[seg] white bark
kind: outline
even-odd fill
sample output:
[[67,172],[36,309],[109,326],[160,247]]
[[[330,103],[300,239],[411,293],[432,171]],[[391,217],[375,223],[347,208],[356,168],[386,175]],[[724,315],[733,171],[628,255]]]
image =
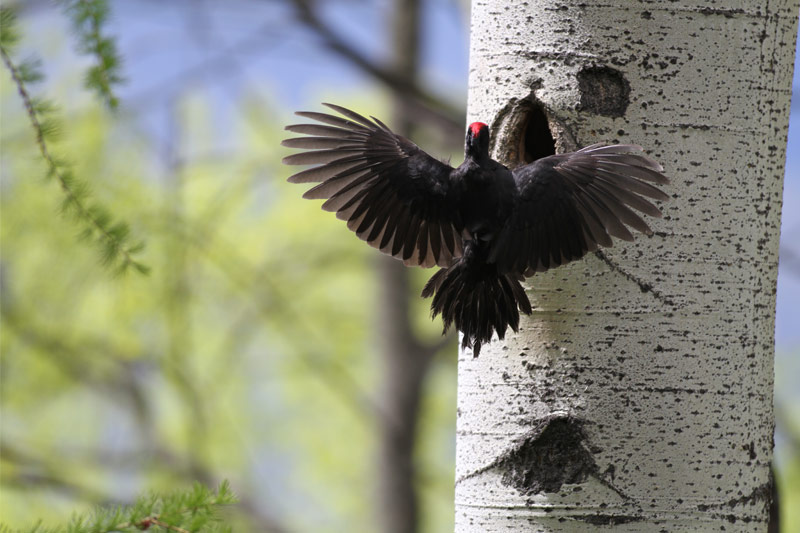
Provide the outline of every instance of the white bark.
[[638,143],[665,166],[672,201],[662,207],[666,217],[651,222],[656,234],[604,250],[605,258],[595,256],[529,279],[534,315],[523,322],[520,333],[487,345],[476,360],[468,350],[459,360],[456,514],[456,533],[508,531],[586,531],[604,523],[622,531],[766,531],[773,429],[772,403],[774,310],[782,184],[798,4],[796,0],[745,3],[741,0],[595,3],[582,0],[474,0],[468,118],[489,123],[496,138],[494,154],[513,166],[520,160],[521,117],[536,99],[544,104],[560,152],[599,141]]

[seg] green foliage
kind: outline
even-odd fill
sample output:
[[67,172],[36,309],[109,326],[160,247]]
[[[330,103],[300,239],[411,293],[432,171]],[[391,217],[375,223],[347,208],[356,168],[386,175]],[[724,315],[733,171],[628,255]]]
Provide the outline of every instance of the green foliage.
[[10,49],[18,43],[20,37],[16,21],[16,14],[15,10],[6,6],[0,7],[0,45],[5,49]]
[[[16,84],[0,84],[3,101],[0,215],[0,296],[0,398],[3,420],[0,426],[0,517],[17,529],[41,520],[40,532],[67,522],[73,514],[84,517],[102,502],[129,502],[146,489],[163,494],[198,481],[208,486],[229,478],[243,504],[227,508],[224,522],[236,531],[375,531],[374,468],[376,415],[374,307],[379,304],[371,263],[376,255],[316,202],[303,201],[299,188],[284,181],[291,169],[281,166],[283,125],[291,120],[264,101],[263,91],[225,114],[232,122],[229,130],[220,129],[217,107],[201,93],[184,93],[175,105],[170,146],[153,145],[125,113],[109,114],[96,107],[71,115],[68,124],[48,126],[50,135],[60,132],[58,152],[73,156],[67,167],[74,177],[91,176],[92,194],[116,218],[132,221],[132,233],[148,235],[148,247],[135,256],[153,267],[151,275],[110,278],[99,265],[93,248],[74,245],[75,226],[48,214],[60,208],[66,196],[60,187],[43,187],[40,147],[25,136],[31,118],[17,101]],[[427,531],[452,530],[453,358],[444,358],[432,369],[421,427],[425,428],[419,462]],[[419,301],[419,331],[437,340],[441,325],[429,322],[426,303]],[[419,271],[413,291],[418,293],[428,273]],[[219,151],[221,137],[236,150]],[[63,80],[47,80],[58,89]]]
[[94,56],[96,63],[88,69],[84,82],[85,87],[96,92],[110,109],[116,109],[118,105],[118,99],[114,93],[114,86],[122,82],[121,71],[121,60],[117,52],[115,41],[110,37],[103,34],[103,26],[108,20],[110,10],[107,0],[59,0],[73,24],[74,30],[78,40],[78,50],[82,53]]
[[[237,501],[226,480],[214,491],[196,482],[191,490],[165,495],[152,494],[138,498],[136,502],[129,506],[109,507],[99,507],[87,516],[75,516],[68,525],[45,528],[37,525],[29,529],[29,533],[131,533],[145,530],[154,531],[169,531],[181,533],[196,532],[209,533],[231,531],[231,528],[221,523],[219,512],[221,506],[230,505]],[[22,531],[3,527],[0,533],[22,533]]]
[[778,488],[779,504],[779,512],[782,532],[791,532],[800,531],[800,390],[797,386],[797,377],[800,373],[800,346],[796,345],[786,349],[778,349],[775,356],[775,384],[774,411],[776,419],[776,430],[774,464],[775,479]]
[[781,526],[780,531],[785,532],[794,532],[800,530],[800,449],[794,448],[788,455],[785,461],[780,463],[776,476],[776,483],[778,484],[779,506],[779,511]]
[[[375,531],[373,476],[376,362],[371,322],[377,292],[371,264],[376,255],[316,203],[303,200],[297,186],[284,182],[291,169],[281,166],[281,126],[289,120],[260,101],[243,102],[232,132],[237,150],[222,157],[208,151],[216,132],[214,108],[201,94],[184,96],[175,112],[173,153],[164,156],[180,163],[160,172],[151,170],[163,149],[133,135],[119,143],[119,120],[97,110],[71,118],[63,148],[82,157],[74,167],[75,174],[96,176],[96,192],[113,213],[136,222],[136,230],[150,236],[141,259],[154,267],[150,275],[109,279],[98,265],[93,249],[74,245],[74,228],[55,217],[40,216],[60,205],[63,197],[56,188],[42,188],[35,178],[39,169],[29,142],[9,136],[27,120],[26,113],[7,114],[0,126],[10,156],[2,169],[3,193],[0,197],[0,240],[2,247],[3,304],[0,308],[0,393],[3,406],[0,516],[17,528],[41,518],[48,527],[107,499],[126,501],[141,490],[167,491],[192,482],[230,479],[243,503],[231,509],[231,524],[236,531]],[[452,520],[452,399],[453,361],[437,364],[430,392],[449,381],[448,395],[431,401],[424,425],[437,430],[423,437],[429,443],[419,461],[425,473],[422,483],[430,497],[431,531],[446,529]],[[436,340],[442,327],[427,320],[427,309],[420,308],[422,331]],[[413,291],[420,291],[426,275],[421,272]],[[159,180],[142,180],[140,176],[159,174]]]
[[[13,50],[19,39],[15,11],[5,6],[0,11],[0,54],[21,99],[34,132],[40,155],[47,168],[47,177],[57,182],[63,193],[61,212],[75,220],[81,228],[80,237],[97,244],[102,262],[117,273],[123,273],[131,268],[141,273],[147,273],[149,268],[134,257],[144,248],[142,242],[132,240],[128,224],[116,219],[110,210],[93,198],[88,183],[76,175],[71,164],[64,158],[56,154],[54,145],[63,132],[62,124],[57,115],[57,107],[52,101],[31,96],[28,85],[40,81],[43,77],[36,59],[16,64],[12,58]],[[82,4],[104,4],[104,2],[77,2],[71,8],[81,20],[98,21],[98,25],[104,18],[101,6],[87,7]],[[110,73],[100,74],[109,81],[113,79],[113,68]],[[107,52],[108,46],[97,46]],[[112,58],[108,65],[116,64]],[[82,6],[79,10],[77,4]]]

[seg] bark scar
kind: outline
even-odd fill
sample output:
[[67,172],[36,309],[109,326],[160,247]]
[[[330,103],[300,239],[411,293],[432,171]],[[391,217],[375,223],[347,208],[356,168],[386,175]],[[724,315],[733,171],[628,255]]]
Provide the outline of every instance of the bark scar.
[[534,494],[546,492],[559,492],[563,484],[579,484],[585,482],[588,477],[597,473],[598,468],[591,453],[584,444],[586,438],[582,420],[569,416],[554,415],[535,421],[534,426],[512,449],[505,453],[500,465],[504,471],[502,478],[503,483],[514,487],[523,494]]
[[613,476],[613,466],[601,474],[595,461],[584,429],[585,421],[566,413],[555,413],[533,421],[533,428],[516,440],[510,448],[498,456],[493,462],[457,479],[456,484],[494,469],[502,471],[501,483],[515,488],[523,495],[559,492],[564,484],[581,484],[591,477],[616,494],[626,503],[632,502],[632,498],[613,485],[608,478]]

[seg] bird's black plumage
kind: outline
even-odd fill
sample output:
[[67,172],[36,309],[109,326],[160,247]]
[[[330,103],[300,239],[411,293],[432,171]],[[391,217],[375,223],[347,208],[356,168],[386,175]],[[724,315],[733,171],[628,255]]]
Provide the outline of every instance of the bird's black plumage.
[[476,356],[495,331],[502,339],[508,327],[518,330],[520,312],[531,314],[531,306],[520,283],[523,278],[577,259],[601,246],[612,246],[612,237],[633,240],[629,227],[646,234],[653,233],[638,213],[659,217],[662,213],[648,199],[665,200],[669,197],[655,186],[668,183],[661,166],[634,145],[592,145],[572,153],[549,156],[511,171],[489,157],[489,127],[474,122],[467,131],[464,161],[457,169],[437,160],[375,118],[369,119],[335,104],[324,104],[342,116],[313,112],[296,113],[319,123],[288,125],[286,130],[306,136],[283,140],[283,146],[304,150],[283,159],[287,165],[318,165],[290,176],[290,183],[317,183],[303,197],[325,199],[322,208],[334,212],[364,241],[410,266],[443,266],[424,287],[423,297],[433,296],[432,312],[443,316],[445,331],[452,323],[464,334],[463,345],[472,347]]

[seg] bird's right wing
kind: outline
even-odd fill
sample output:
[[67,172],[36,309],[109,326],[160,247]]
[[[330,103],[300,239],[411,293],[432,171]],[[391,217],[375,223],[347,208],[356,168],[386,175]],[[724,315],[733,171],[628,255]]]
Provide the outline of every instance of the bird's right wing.
[[410,141],[395,134],[378,119],[370,120],[341,106],[323,104],[347,118],[318,112],[296,112],[300,116],[322,123],[289,125],[286,130],[308,136],[283,140],[284,146],[306,150],[283,158],[283,163],[291,165],[319,165],[292,175],[288,180],[293,183],[320,183],[304,193],[304,198],[326,199],[322,209],[335,212],[357,236],[379,250],[403,261],[406,265],[433,266],[449,266],[454,259],[462,255],[462,224],[457,213],[455,194],[449,184],[452,167],[433,158]]

